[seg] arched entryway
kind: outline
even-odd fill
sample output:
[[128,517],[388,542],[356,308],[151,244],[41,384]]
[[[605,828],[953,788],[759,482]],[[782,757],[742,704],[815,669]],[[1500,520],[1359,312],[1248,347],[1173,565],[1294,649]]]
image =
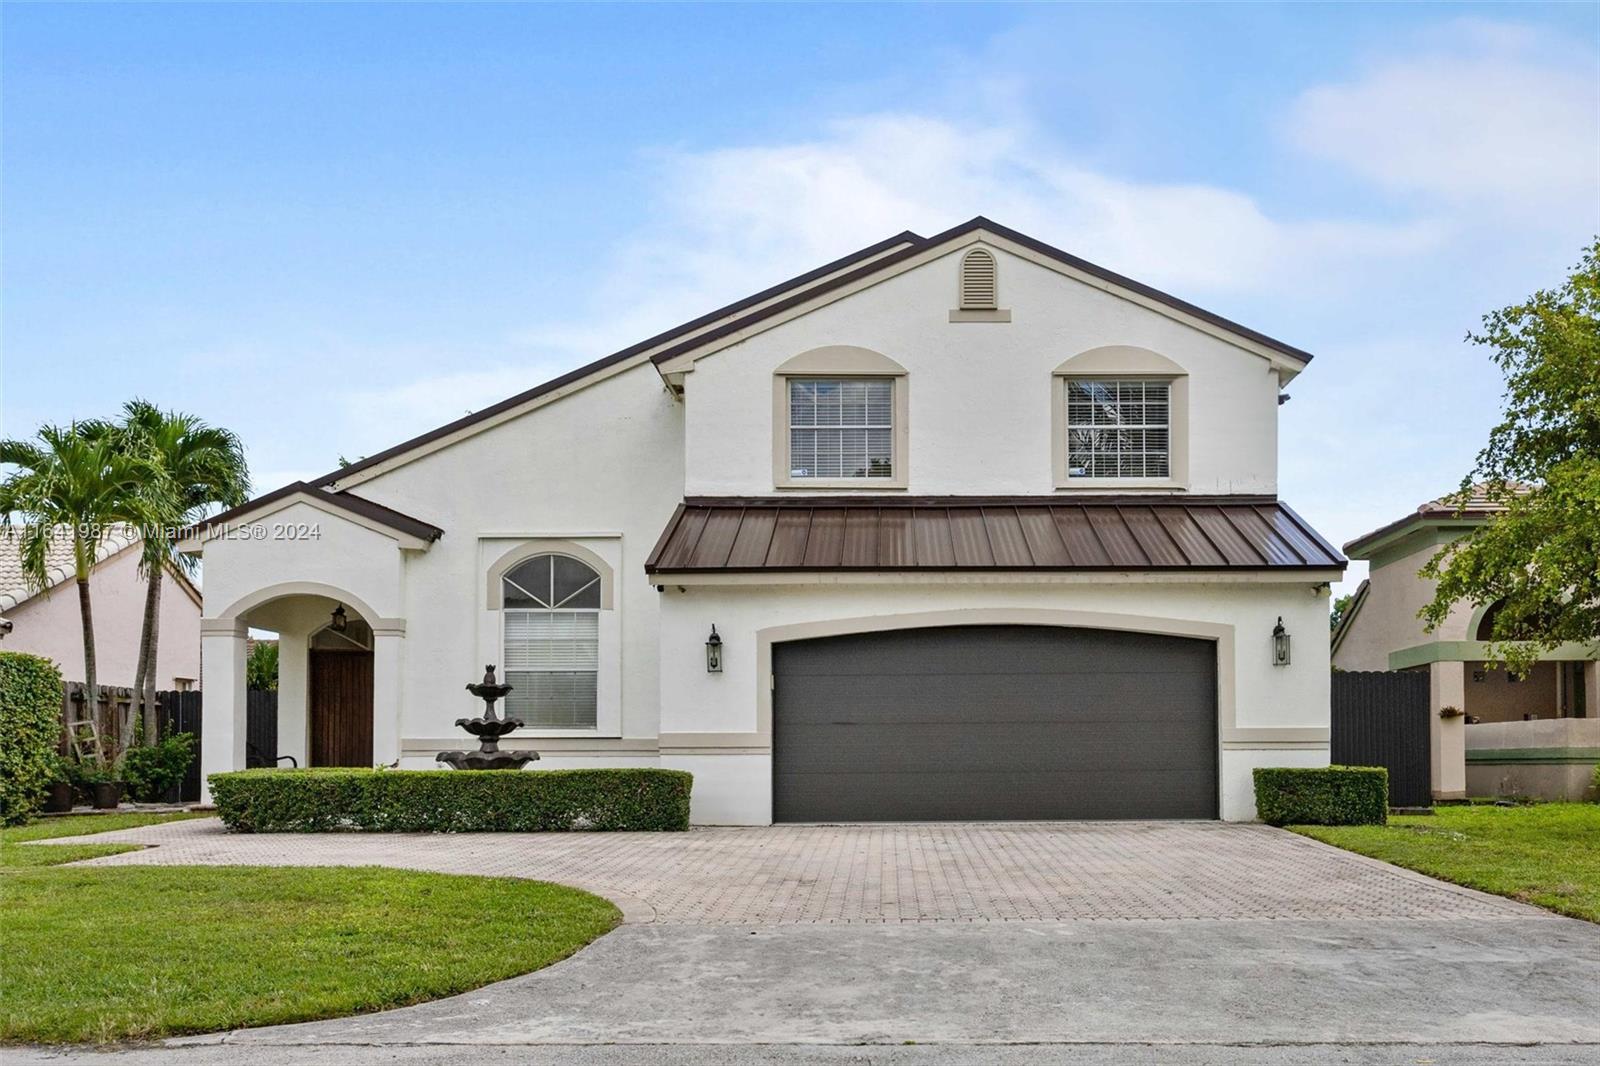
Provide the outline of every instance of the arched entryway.
[[330,623],[313,633],[308,644],[307,681],[308,751],[310,766],[372,767],[373,763],[373,685],[374,675],[373,634],[370,626],[362,619],[347,616],[341,606]]

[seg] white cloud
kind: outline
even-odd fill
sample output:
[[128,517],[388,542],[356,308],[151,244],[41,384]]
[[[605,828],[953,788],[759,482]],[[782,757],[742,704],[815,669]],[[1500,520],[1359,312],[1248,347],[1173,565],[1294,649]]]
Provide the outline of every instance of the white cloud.
[[1559,217],[1559,207],[1580,211],[1580,219],[1592,220],[1600,208],[1600,67],[1593,52],[1577,52],[1524,27],[1466,20],[1434,31],[1428,42],[1403,55],[1377,61],[1351,81],[1314,87],[1300,95],[1288,117],[1287,136],[1296,147],[1394,191],[1438,196],[1457,204],[1491,205],[1511,213]]

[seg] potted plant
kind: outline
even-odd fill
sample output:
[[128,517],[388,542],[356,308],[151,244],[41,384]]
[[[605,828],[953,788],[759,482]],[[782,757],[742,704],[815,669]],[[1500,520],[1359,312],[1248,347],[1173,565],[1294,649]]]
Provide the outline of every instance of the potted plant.
[[113,810],[119,805],[124,787],[123,782],[117,780],[114,773],[110,768],[80,763],[78,776],[80,785],[90,796],[92,806],[98,810]]
[[42,810],[47,813],[60,813],[69,811],[73,808],[74,790],[66,760],[57,753],[51,752],[48,761],[51,779],[46,788],[46,795]]

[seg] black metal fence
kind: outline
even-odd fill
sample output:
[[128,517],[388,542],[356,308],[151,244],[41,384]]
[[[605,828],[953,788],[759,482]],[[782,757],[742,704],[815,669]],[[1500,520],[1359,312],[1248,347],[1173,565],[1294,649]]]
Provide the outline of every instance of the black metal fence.
[[1429,675],[1424,672],[1335,672],[1332,676],[1330,759],[1336,765],[1383,766],[1389,771],[1390,805],[1396,807],[1426,807],[1432,803],[1429,706]]
[[[160,716],[160,735],[164,737],[180,732],[193,733],[196,739],[196,757],[189,769],[180,790],[182,802],[196,802],[200,799],[201,775],[199,744],[202,735],[203,709],[203,693],[198,691],[168,691],[157,693]],[[278,696],[276,692],[252,690],[248,692],[246,740],[247,767],[274,766],[277,759],[277,714]]]

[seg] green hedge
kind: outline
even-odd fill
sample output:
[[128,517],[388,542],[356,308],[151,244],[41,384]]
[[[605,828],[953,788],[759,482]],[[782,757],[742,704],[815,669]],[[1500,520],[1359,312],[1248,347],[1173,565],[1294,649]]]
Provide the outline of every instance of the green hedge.
[[402,832],[679,831],[688,829],[692,775],[684,771],[638,768],[529,771],[504,771],[320,769],[257,769],[210,775],[211,792],[224,824],[238,832],[324,832],[344,830]]
[[39,805],[43,791],[54,779],[56,750],[61,737],[62,682],[58,668],[49,659],[17,652],[0,652],[0,825],[16,825],[27,821]]
[[1330,766],[1318,768],[1258,768],[1253,771],[1257,812],[1261,820],[1275,826],[1294,824],[1315,825],[1386,825],[1388,810],[1388,776],[1386,768]]

